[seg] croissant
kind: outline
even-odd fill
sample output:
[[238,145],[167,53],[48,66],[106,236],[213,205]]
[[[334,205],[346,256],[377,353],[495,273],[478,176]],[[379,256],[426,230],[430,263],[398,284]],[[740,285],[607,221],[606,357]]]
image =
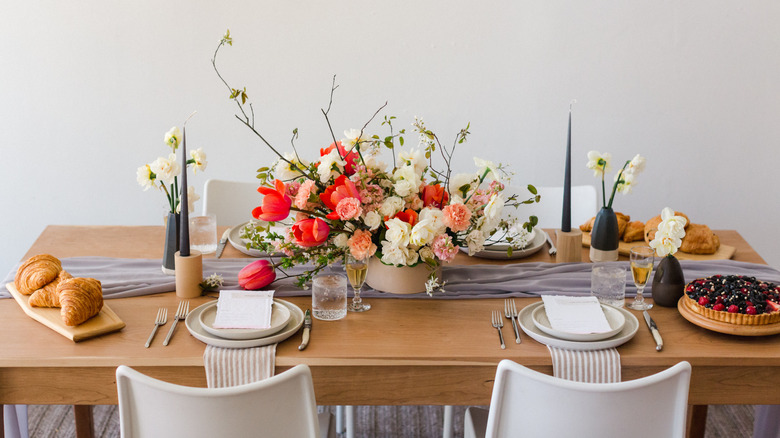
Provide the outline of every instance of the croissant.
[[62,269],[60,261],[54,256],[47,254],[41,254],[32,257],[23,263],[18,269],[14,279],[14,285],[19,292],[24,295],[29,295],[53,281]]
[[35,291],[30,297],[28,303],[30,306],[37,307],[61,307],[60,304],[59,294],[57,288],[60,282],[69,279],[73,278],[67,271],[62,270],[54,280],[42,288]]
[[75,326],[84,322],[99,313],[103,305],[102,287],[100,281],[92,278],[72,278],[60,282],[57,288],[61,305],[61,317],[65,324],[69,326]]

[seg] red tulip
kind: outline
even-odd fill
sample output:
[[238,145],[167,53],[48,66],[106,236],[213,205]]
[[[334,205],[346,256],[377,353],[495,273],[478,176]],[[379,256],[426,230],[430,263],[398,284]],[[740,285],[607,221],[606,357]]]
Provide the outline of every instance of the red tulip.
[[318,246],[326,242],[329,234],[330,228],[326,222],[319,218],[311,218],[296,222],[292,227],[292,231],[296,244],[302,247],[311,247]]
[[336,143],[332,143],[329,147],[325,148],[321,148],[320,152],[322,157],[328,154],[335,148],[338,147],[339,154],[346,163],[344,171],[346,175],[351,175],[355,173],[355,169],[354,168],[359,157],[358,153],[354,150],[348,153],[347,153],[345,148],[340,141]]
[[285,186],[283,182],[279,180],[275,180],[275,189],[264,187],[259,187],[257,191],[264,195],[262,205],[253,209],[252,214],[254,218],[266,221],[280,221],[288,217],[292,202],[291,198],[285,193]]
[[242,288],[250,290],[257,290],[266,286],[273,282],[276,278],[275,267],[267,260],[261,259],[253,262],[242,268],[238,275],[239,284]]
[[335,220],[339,219],[339,215],[335,211],[339,201],[346,198],[353,197],[361,200],[358,189],[352,181],[348,179],[346,175],[341,175],[335,179],[334,184],[326,188],[324,192],[319,195],[320,199],[324,205],[332,211],[327,217],[329,219]]
[[424,207],[433,206],[440,209],[448,202],[449,198],[448,194],[441,185],[435,184],[437,185],[425,185],[421,192]]

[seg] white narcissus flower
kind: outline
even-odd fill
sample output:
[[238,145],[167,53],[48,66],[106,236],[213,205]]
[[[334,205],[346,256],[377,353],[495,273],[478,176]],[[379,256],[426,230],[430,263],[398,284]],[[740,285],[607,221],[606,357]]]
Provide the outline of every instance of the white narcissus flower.
[[422,151],[417,149],[411,149],[407,151],[403,151],[399,152],[398,156],[399,160],[403,165],[412,166],[418,175],[422,175],[427,167],[427,162],[424,155]]
[[662,221],[659,223],[655,237],[649,244],[656,252],[659,256],[674,255],[681,245],[681,240],[685,235],[684,227],[687,221],[683,216],[675,216],[674,212],[671,208],[667,207],[662,210],[661,216]]
[[137,169],[137,182],[143,187],[145,191],[154,186],[154,175],[151,169],[149,164],[147,164],[142,166]]
[[174,126],[165,134],[164,139],[165,144],[169,146],[175,152],[180,144],[182,137],[182,132],[178,127]]
[[597,151],[593,150],[594,151],[589,151],[587,155],[588,159],[587,168],[588,168],[594,171],[594,176],[598,177],[611,170],[611,154],[607,153],[602,154]]
[[[193,214],[194,210],[194,203],[201,198],[195,191],[194,186],[189,186],[187,190],[188,212]],[[180,201],[176,208],[176,213],[181,213],[181,203]]]
[[379,209],[379,213],[383,216],[387,216],[389,217],[394,215],[398,212],[402,210],[404,206],[404,200],[396,196],[392,196],[385,199]]
[[424,218],[426,219],[421,219],[412,227],[410,237],[410,243],[417,246],[422,246],[429,243],[437,236],[436,229],[436,225],[433,218]]
[[343,171],[345,164],[344,160],[340,157],[338,149],[336,147],[324,156],[320,157],[320,163],[317,169],[321,184],[327,183],[334,173],[331,167],[335,165],[339,170]]
[[645,168],[646,160],[645,158],[638,154],[630,161],[630,162],[626,170],[630,172],[635,175],[642,172]]
[[649,245],[651,247],[655,250],[659,257],[663,257],[667,255],[674,255],[677,251],[681,243],[681,239],[668,237],[660,237],[656,234],[656,238],[651,241]]
[[495,180],[500,182],[500,177],[497,171],[497,166],[491,161],[486,160],[475,157],[474,156],[473,160],[478,169],[477,175],[481,177],[486,171],[488,171],[487,175],[485,179],[487,181]]
[[190,151],[191,158],[194,160],[193,167],[193,172],[196,173],[199,170],[204,172],[208,164],[206,155],[203,151],[202,148],[198,148],[198,149]]
[[295,153],[287,152],[283,155],[287,161],[280,159],[276,162],[274,169],[274,174],[280,179],[284,181],[288,181],[304,175],[303,173],[298,170],[293,170],[291,163],[300,169],[306,169],[309,164],[306,160],[299,160]]
[[374,231],[379,228],[381,224],[382,218],[376,211],[370,211],[364,215],[363,222],[365,225],[369,227],[370,231]]
[[345,138],[341,140],[341,143],[347,152],[349,152],[353,149],[356,144],[360,143],[361,145],[365,142],[370,141],[363,134],[361,137],[361,130],[356,129],[344,130]]
[[630,194],[635,184],[635,174],[632,172],[628,172],[627,169],[622,174],[620,173],[616,174],[614,180],[618,182],[618,177],[623,181],[617,185],[616,189],[619,193],[624,194]]
[[486,238],[482,231],[478,230],[474,230],[468,234],[466,238],[466,241],[468,248],[469,255],[472,256],[478,252],[484,250],[484,243]]
[[181,171],[181,167],[177,160],[175,154],[169,154],[169,158],[159,157],[149,165],[152,172],[156,175],[158,179],[162,181],[167,185],[169,185],[173,183],[175,177],[179,175]]
[[408,223],[397,218],[393,218],[384,222],[387,227],[387,230],[385,234],[385,239],[393,245],[399,247],[407,247],[410,241],[411,227]]

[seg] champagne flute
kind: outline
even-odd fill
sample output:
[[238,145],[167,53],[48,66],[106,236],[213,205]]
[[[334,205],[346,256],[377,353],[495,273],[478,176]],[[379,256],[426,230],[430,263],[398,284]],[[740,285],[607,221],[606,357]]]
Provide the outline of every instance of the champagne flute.
[[362,312],[370,310],[371,306],[370,304],[363,303],[360,295],[361,289],[366,278],[368,266],[368,257],[361,259],[354,258],[350,252],[346,256],[345,267],[348,279],[353,289],[354,293],[353,300],[347,307],[350,312]]
[[648,246],[637,246],[630,249],[630,263],[633,280],[637,288],[637,292],[634,301],[629,304],[628,307],[635,310],[646,310],[652,308],[653,304],[645,302],[643,292],[645,286],[650,276],[653,267],[654,259],[654,250]]

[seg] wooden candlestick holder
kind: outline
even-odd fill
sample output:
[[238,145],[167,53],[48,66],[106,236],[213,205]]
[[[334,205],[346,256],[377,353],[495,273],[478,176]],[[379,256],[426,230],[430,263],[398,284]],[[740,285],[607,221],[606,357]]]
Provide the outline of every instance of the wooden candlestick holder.
[[556,230],[557,249],[556,260],[557,263],[577,262],[582,262],[582,231],[578,228],[574,228],[568,232],[564,232],[560,229]]
[[177,297],[186,299],[199,297],[202,293],[200,285],[203,279],[202,264],[202,254],[198,251],[192,250],[189,256],[182,256],[178,250],[175,254],[175,275],[176,293]]

